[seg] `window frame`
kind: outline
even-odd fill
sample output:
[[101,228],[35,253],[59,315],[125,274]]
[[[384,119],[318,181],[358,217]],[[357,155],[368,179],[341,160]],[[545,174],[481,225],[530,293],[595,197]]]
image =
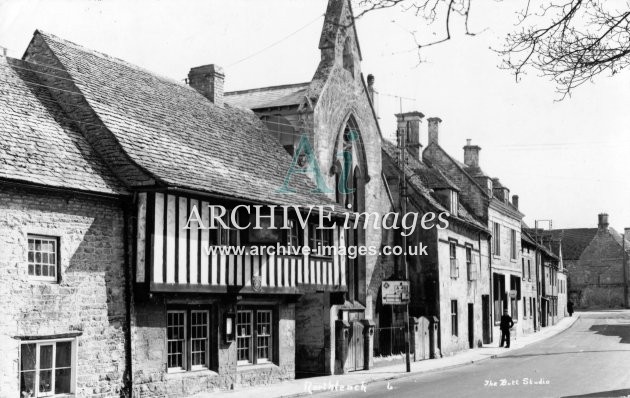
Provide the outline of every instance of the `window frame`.
[[[309,231],[308,238],[308,245],[310,249],[310,255],[319,257],[332,258],[334,253],[325,254],[324,247],[330,247],[334,245],[333,229],[319,228],[317,224],[308,224]],[[322,236],[317,236],[319,232]],[[321,246],[317,245],[321,242]]]
[[450,211],[452,215],[457,216],[458,216],[458,192],[454,190],[450,190]]
[[[221,223],[217,222],[216,228],[208,228],[209,234],[209,241],[212,246],[240,246],[242,237],[241,230],[232,226],[230,215],[233,209],[228,209],[221,219],[229,227],[224,228]],[[240,222],[240,214],[236,214],[237,222]]]
[[517,249],[517,235],[516,230],[511,228],[510,231],[510,259],[513,260],[517,260],[518,256]]
[[458,301],[456,300],[451,299],[451,336],[454,337],[458,337]]
[[[53,235],[34,234],[28,233],[27,236],[27,251],[26,249],[27,256],[26,261],[27,267],[26,271],[28,279],[32,281],[36,281],[54,283],[60,283],[61,279],[61,270],[60,265],[61,261],[60,250],[60,237]],[[50,241],[54,242],[54,255],[55,263],[53,268],[55,271],[55,275],[51,277],[52,276],[35,275],[35,268],[38,263],[35,259],[38,253],[33,250],[33,262],[29,259],[31,254],[30,243],[31,240]],[[39,250],[40,255],[46,254],[50,256],[50,252],[45,253]],[[29,269],[33,264],[33,274],[30,274]],[[44,265],[40,260],[40,266]],[[51,263],[46,265],[50,267]]]
[[496,222],[493,222],[493,237],[492,252],[493,256],[495,256],[499,257],[501,254],[501,241],[500,243],[501,235],[501,227],[500,223]]
[[[77,354],[77,350],[78,346],[76,337],[67,337],[67,338],[32,340],[22,340],[19,345],[19,351],[18,356],[19,360],[18,367],[18,375],[20,394],[22,391],[22,373],[35,372],[34,386],[39,386],[40,376],[40,346],[52,345],[53,349],[51,357],[52,359],[52,367],[44,370],[51,370],[51,381],[52,391],[49,393],[41,393],[38,391],[33,391],[31,398],[48,397],[71,396],[76,393]],[[69,341],[71,350],[70,355],[70,367],[56,367],[56,359],[57,343],[64,343]],[[70,369],[70,391],[66,393],[65,392],[55,393],[56,371],[60,369]],[[21,370],[23,360],[22,355],[24,350],[23,346],[33,344],[36,346],[35,350],[36,358],[33,370]]]
[[[276,360],[276,354],[277,320],[277,312],[275,307],[271,306],[261,306],[243,305],[236,308],[236,321],[235,325],[236,329],[235,339],[237,346],[237,366],[248,366],[266,364],[274,364]],[[239,334],[240,325],[238,319],[241,312],[250,314],[250,334],[246,336],[249,340],[249,360],[240,360],[238,354],[238,346],[239,338],[243,338]],[[259,335],[258,328],[259,320],[258,313],[269,313],[269,326],[270,332],[263,336],[268,338],[266,347],[268,356],[259,358]]]
[[[212,320],[212,310],[208,306],[194,305],[174,305],[168,307],[166,311],[166,331],[165,335],[166,355],[166,365],[167,373],[174,373],[191,372],[203,370],[207,370],[211,368],[211,356],[212,352],[211,348],[212,340],[211,330]],[[182,359],[182,367],[169,367],[168,354],[169,356],[168,321],[168,313],[184,313],[184,333]],[[205,357],[205,363],[193,365],[193,349],[192,326],[193,313],[205,313],[206,317],[205,334],[206,332]]]
[[289,228],[287,229],[282,229],[282,240],[284,245],[288,247],[296,248],[297,249],[303,246],[304,231],[300,228],[300,224],[296,220],[290,219],[288,220]]
[[457,240],[451,239],[448,240],[449,246],[449,255],[450,273],[450,277],[454,279],[459,278],[459,265],[457,261],[457,247],[458,243]]

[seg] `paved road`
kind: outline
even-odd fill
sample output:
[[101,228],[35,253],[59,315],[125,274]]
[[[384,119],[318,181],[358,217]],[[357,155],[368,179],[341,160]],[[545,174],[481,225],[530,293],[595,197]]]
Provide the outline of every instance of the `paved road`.
[[[589,312],[581,313],[580,318],[571,328],[551,338],[508,353],[504,356],[449,370],[433,372],[387,382],[380,382],[367,385],[367,392],[334,392],[318,395],[320,397],[370,397],[393,396],[397,398],[412,397],[618,397],[630,396],[630,311]],[[508,385],[501,386],[502,378]],[[496,382],[496,386],[485,385]],[[529,379],[526,385],[523,379]]]

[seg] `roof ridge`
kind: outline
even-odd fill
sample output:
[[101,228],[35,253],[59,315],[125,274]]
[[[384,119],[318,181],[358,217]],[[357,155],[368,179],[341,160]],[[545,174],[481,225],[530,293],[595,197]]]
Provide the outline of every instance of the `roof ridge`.
[[258,92],[274,89],[293,88],[302,86],[307,87],[310,85],[310,82],[305,82],[301,83],[296,83],[286,84],[273,86],[269,86],[247,89],[224,92],[224,95],[235,95],[247,93]]
[[88,53],[98,57],[103,58],[138,71],[148,74],[155,78],[186,88],[191,89],[187,84],[173,78],[159,74],[147,68],[145,68],[122,59],[84,46],[37,28],[34,34],[40,33],[39,34],[61,44],[72,47],[77,50]]

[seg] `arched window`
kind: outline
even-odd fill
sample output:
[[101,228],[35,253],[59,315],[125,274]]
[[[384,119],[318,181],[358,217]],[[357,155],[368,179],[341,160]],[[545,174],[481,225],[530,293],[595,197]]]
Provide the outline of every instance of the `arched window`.
[[352,51],[352,43],[350,37],[347,37],[344,44],[343,55],[343,68],[349,71],[354,78],[354,59]]

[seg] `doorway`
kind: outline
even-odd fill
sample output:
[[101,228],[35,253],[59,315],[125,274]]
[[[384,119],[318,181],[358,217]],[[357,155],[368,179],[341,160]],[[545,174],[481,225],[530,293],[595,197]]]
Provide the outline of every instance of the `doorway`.
[[490,324],[491,320],[490,309],[490,295],[482,295],[482,336],[484,344],[489,344],[492,342],[490,333],[491,329],[491,325]]
[[474,306],[472,303],[468,303],[468,336],[469,348],[474,348]]

